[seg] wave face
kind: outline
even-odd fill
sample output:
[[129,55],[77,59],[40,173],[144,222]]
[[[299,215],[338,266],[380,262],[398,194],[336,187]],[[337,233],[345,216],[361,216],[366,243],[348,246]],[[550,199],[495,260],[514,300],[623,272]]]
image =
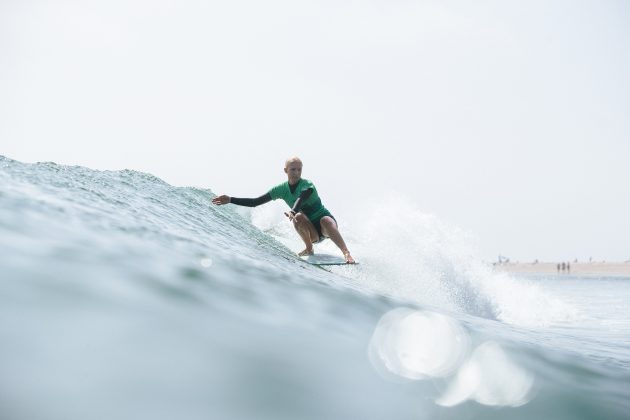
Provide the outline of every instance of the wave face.
[[[251,210],[232,206],[211,206],[211,190],[174,187],[151,175],[134,171],[101,171],[47,163],[27,164],[0,157],[0,338],[0,415],[13,419],[167,418],[208,419],[360,419],[489,418],[623,418],[629,411],[630,358],[616,335],[608,344],[573,328],[585,318],[580,309],[549,292],[539,283],[495,273],[480,261],[465,233],[415,209],[403,199],[392,197],[349,221],[340,220],[341,228],[360,265],[325,270],[305,264],[293,254],[301,245],[292,229],[272,205]],[[337,252],[329,241],[317,246],[320,251]]]

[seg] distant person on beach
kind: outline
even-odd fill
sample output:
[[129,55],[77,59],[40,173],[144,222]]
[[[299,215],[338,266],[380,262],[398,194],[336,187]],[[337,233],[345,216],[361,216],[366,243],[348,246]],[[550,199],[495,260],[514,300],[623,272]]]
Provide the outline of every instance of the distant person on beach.
[[567,262],[566,269],[567,267],[567,273],[571,274],[570,273],[570,262]]
[[254,207],[264,204],[272,200],[283,199],[292,210],[285,214],[293,224],[295,229],[307,247],[297,255],[301,256],[314,255],[313,244],[318,243],[327,238],[331,239],[343,253],[345,261],[351,264],[355,263],[338,229],[336,220],[328,210],[324,207],[313,183],[301,177],[303,165],[301,160],[297,157],[290,157],[285,163],[284,171],[287,175],[288,180],[272,188],[265,194],[257,198],[239,198],[223,195],[215,197],[211,202],[216,205],[222,205],[230,203],[243,206]]
[[561,265],[561,269],[563,273],[564,273],[566,266],[564,262],[562,262]]
[[557,265],[557,272],[559,275],[560,271],[561,265],[559,262]]

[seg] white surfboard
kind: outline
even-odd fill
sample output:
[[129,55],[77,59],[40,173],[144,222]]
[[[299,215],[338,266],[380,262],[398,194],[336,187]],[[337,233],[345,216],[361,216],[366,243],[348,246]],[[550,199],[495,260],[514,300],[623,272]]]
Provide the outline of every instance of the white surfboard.
[[323,254],[318,254],[311,255],[299,257],[304,261],[310,264],[315,265],[344,265],[348,264],[343,257],[338,256],[329,254]]

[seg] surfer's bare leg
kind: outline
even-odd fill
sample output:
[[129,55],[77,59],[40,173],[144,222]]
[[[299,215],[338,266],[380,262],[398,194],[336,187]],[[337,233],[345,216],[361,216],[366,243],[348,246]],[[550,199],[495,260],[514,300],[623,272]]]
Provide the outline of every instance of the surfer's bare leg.
[[326,236],[330,238],[338,247],[342,252],[347,263],[353,264],[355,262],[348,249],[339,231],[336,223],[333,218],[328,216],[324,216],[320,221],[321,225],[322,233]]
[[317,241],[319,238],[317,231],[313,225],[305,215],[301,213],[297,213],[293,219],[293,223],[296,230],[304,242],[306,246],[305,250],[301,251],[298,255],[302,256],[305,255],[311,255],[314,253],[313,248],[313,243]]

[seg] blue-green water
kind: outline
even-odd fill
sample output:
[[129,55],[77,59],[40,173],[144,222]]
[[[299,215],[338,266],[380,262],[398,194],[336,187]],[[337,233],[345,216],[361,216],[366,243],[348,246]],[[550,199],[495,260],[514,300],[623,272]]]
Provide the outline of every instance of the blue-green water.
[[[5,419],[309,419],[625,419],[630,411],[630,279],[563,277],[516,278],[493,272],[473,256],[461,232],[408,207],[403,220],[379,217],[379,213],[391,214],[391,208],[378,208],[344,231],[360,266],[325,270],[305,264],[294,256],[299,244],[288,223],[260,208],[253,212],[232,206],[211,206],[211,190],[172,187],[152,175],[131,171],[99,171],[50,163],[24,164],[0,156],[0,418]],[[335,252],[329,243],[320,249]]]

